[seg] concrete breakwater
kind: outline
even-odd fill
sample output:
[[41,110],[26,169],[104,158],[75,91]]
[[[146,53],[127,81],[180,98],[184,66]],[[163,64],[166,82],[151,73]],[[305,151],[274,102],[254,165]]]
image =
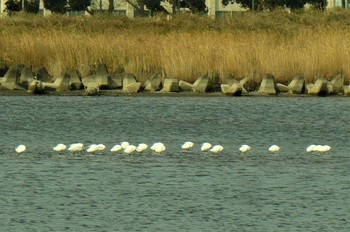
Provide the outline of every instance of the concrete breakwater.
[[133,94],[140,92],[159,93],[185,92],[192,93],[220,93],[227,96],[258,95],[300,95],[302,94],[316,96],[341,95],[350,96],[350,85],[344,85],[344,76],[340,74],[333,77],[331,81],[323,79],[318,79],[313,83],[306,83],[305,78],[301,76],[297,76],[287,85],[276,82],[273,74],[266,74],[262,79],[261,83],[255,87],[250,86],[248,77],[238,80],[231,76],[221,77],[217,74],[206,74],[200,77],[193,83],[166,76],[162,70],[158,70],[147,78],[141,80],[131,73],[109,73],[106,65],[100,64],[93,70],[89,65],[80,71],[72,69],[53,77],[49,74],[45,68],[41,68],[33,72],[31,67],[20,65],[13,67],[8,67],[4,64],[0,64],[0,92],[22,93],[35,94],[55,93],[69,95],[96,95],[114,90],[118,93]]

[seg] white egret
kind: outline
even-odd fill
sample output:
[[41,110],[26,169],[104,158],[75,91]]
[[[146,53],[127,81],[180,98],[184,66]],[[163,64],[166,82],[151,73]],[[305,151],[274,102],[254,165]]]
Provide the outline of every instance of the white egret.
[[93,154],[99,150],[99,146],[96,144],[91,144],[87,149],[86,151],[89,153]]
[[71,144],[68,149],[70,151],[73,153],[81,153],[84,149],[84,145],[81,143],[73,143],[75,144]]
[[322,152],[326,152],[331,150],[331,147],[328,145],[321,145],[317,146],[317,151]]
[[317,151],[316,147],[317,149],[317,146],[313,144],[311,145],[310,145],[306,148],[306,152],[312,152]]
[[64,151],[65,149],[66,151],[67,146],[64,144],[60,144],[62,143],[58,144],[54,147],[53,146],[53,150],[59,153]]
[[321,145],[316,145],[315,150],[316,151],[320,152],[321,151],[323,150],[323,146]]
[[219,153],[223,151],[224,150],[223,146],[220,145],[216,145],[214,146],[209,150],[214,153]]
[[24,153],[26,150],[26,146],[24,145],[18,145],[15,149],[15,151],[19,154]]
[[240,151],[244,153],[249,151],[251,148],[249,145],[243,144],[245,145],[242,145],[239,149]]
[[130,154],[134,152],[136,150],[136,146],[132,145],[130,145],[124,149],[124,152],[128,154]]
[[122,146],[118,144],[114,146],[113,146],[110,151],[113,152],[120,152],[118,151],[122,150]]
[[121,145],[122,149],[126,149],[130,144],[127,142],[125,141],[121,143]]
[[106,146],[103,144],[97,144],[97,150],[101,152],[105,150]]
[[165,145],[163,143],[159,142],[158,143],[154,143],[151,147],[152,150],[157,153],[161,153],[165,151],[166,149]]
[[186,142],[180,147],[184,150],[190,150],[194,145],[194,143],[192,142]]
[[138,145],[136,149],[136,151],[140,153],[144,151],[148,148],[148,145],[144,143],[142,143]]
[[272,152],[278,152],[280,149],[281,148],[277,145],[273,145],[269,147],[269,151]]
[[209,143],[205,142],[206,143],[203,143],[201,147],[201,151],[207,151],[213,146]]

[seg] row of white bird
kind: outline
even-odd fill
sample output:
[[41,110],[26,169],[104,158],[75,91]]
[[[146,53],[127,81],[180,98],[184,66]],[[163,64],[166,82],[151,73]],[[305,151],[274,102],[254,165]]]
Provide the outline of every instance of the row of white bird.
[[[130,154],[136,152],[141,153],[148,149],[148,145],[144,143],[141,143],[137,146],[130,144],[127,142],[123,142],[116,145],[111,148],[109,152],[117,153],[122,151],[127,154]],[[80,143],[73,143],[68,147],[64,144],[58,144],[52,148],[54,151],[59,153],[63,152],[67,150],[73,153],[82,153],[85,149],[84,144]],[[213,145],[209,143],[203,143],[200,149],[204,152],[209,151],[216,154],[221,153],[224,149],[224,147],[220,145]],[[326,152],[331,150],[331,147],[328,145],[310,145],[306,148],[306,152]],[[106,146],[102,144],[93,144],[87,147],[86,152],[93,154],[101,152],[105,150]],[[153,151],[158,154],[163,153],[166,149],[165,144],[158,142],[153,144],[150,148]],[[194,142],[186,142],[180,147],[184,150],[191,150],[194,146]],[[23,153],[27,150],[25,145],[18,145],[15,150],[18,154]],[[243,153],[247,152],[251,150],[250,146],[245,144],[240,146],[239,151]],[[281,148],[277,145],[271,145],[268,150],[271,152],[278,152]]]

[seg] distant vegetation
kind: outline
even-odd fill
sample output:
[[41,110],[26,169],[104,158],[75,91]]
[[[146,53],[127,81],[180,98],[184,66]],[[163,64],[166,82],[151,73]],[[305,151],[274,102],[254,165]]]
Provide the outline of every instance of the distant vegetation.
[[205,72],[217,72],[222,76],[230,74],[238,78],[249,76],[258,82],[265,73],[272,73],[280,83],[288,82],[296,75],[304,75],[308,83],[319,77],[329,78],[338,73],[344,73],[348,83],[350,74],[350,11],[312,11],[305,13],[288,13],[284,11],[275,11],[271,13],[236,13],[231,17],[214,20],[207,17],[186,14],[177,16],[170,20],[160,17],[131,19],[120,17],[97,15],[90,17],[70,17],[55,15],[46,17],[29,15],[20,15],[0,18],[0,58],[10,65],[21,64],[31,65],[35,68],[45,66],[51,74],[56,74],[69,68],[78,68],[83,64],[93,64],[106,63],[110,70],[118,72],[124,71],[133,73],[140,78],[146,76],[162,66],[167,75],[192,82]]
[[[222,5],[227,5],[236,3],[247,9],[250,9],[254,11],[268,11],[286,7],[292,10],[300,10],[307,4],[311,5],[313,9],[324,10],[328,2],[327,0],[221,0]],[[47,9],[53,12],[63,14],[69,11],[86,11],[90,14],[94,14],[94,10],[90,9],[90,6],[95,4],[93,0],[43,0],[45,9]],[[123,0],[128,3],[137,11],[139,16],[146,16],[145,7],[148,9],[148,14],[153,15],[162,12],[169,12],[162,5],[162,0]],[[190,9],[192,13],[206,13],[208,9],[207,9],[205,0],[167,0],[172,6],[172,10],[175,14],[180,11],[180,8],[186,8]],[[36,13],[39,11],[39,0],[8,0],[6,2],[6,11],[13,12],[24,10],[25,12]],[[108,12],[112,13],[115,8],[115,4],[114,0],[108,0]],[[99,5],[101,1],[107,1],[105,0],[94,1]],[[24,2],[24,7],[22,10],[22,1]],[[93,7],[98,11],[99,11],[98,7]]]

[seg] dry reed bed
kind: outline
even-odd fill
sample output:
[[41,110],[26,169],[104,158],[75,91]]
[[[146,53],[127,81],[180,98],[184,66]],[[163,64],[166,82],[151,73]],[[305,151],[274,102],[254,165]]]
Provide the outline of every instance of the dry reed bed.
[[281,12],[274,14],[264,14],[258,15],[246,14],[215,21],[201,17],[188,16],[167,21],[161,18],[129,20],[125,18],[98,17],[94,18],[41,17],[23,16],[0,19],[0,58],[4,59],[8,64],[26,64],[35,67],[44,66],[54,75],[69,68],[78,68],[82,64],[91,64],[106,63],[110,70],[124,70],[135,74],[140,77],[146,76],[156,68],[163,67],[168,75],[184,80],[193,81],[199,76],[207,72],[218,72],[222,77],[230,73],[238,78],[249,76],[258,82],[265,73],[272,73],[280,83],[287,83],[296,75],[304,75],[307,82],[311,82],[320,76],[329,79],[337,73],[343,73],[348,83],[350,75],[350,48],[349,44],[350,30],[346,25],[350,25],[350,15],[343,12],[335,12],[331,15],[321,14],[295,14],[289,15]]

